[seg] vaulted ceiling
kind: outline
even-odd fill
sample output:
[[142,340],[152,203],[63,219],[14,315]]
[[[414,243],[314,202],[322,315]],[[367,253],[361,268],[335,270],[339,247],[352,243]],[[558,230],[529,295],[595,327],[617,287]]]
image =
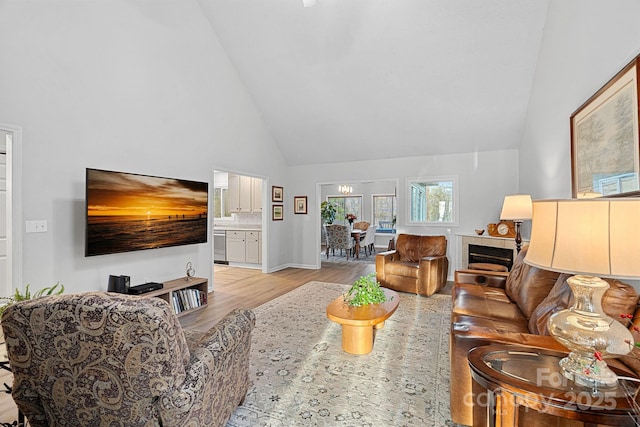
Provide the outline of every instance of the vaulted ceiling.
[[272,134],[290,165],[299,165],[420,155],[435,155],[517,148],[521,137],[549,0],[320,0],[312,7],[303,7],[303,0],[200,0],[203,10]]

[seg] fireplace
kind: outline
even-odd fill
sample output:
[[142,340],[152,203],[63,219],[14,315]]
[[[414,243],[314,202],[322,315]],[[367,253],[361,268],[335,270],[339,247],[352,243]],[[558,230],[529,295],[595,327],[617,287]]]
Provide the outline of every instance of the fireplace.
[[[512,238],[507,238],[473,234],[459,234],[460,240],[459,260],[458,269],[465,269],[469,268],[469,264],[475,262],[482,262],[503,265],[510,269],[518,254],[515,245],[515,240]],[[523,238],[523,246],[527,245],[530,241],[526,238]],[[470,246],[474,246],[473,257],[469,254],[472,252]],[[472,258],[476,256],[482,257],[480,261]],[[493,250],[498,249],[498,251]]]
[[474,263],[486,263],[502,265],[507,267],[510,272],[513,262],[513,250],[504,248],[472,244],[468,244],[468,260],[469,264]]

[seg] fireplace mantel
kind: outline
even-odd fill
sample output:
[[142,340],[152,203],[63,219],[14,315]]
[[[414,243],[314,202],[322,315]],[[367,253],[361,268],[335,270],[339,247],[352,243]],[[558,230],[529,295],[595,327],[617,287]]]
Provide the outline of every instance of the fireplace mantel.
[[[515,238],[496,237],[485,235],[480,236],[474,233],[462,233],[457,235],[461,242],[459,246],[461,249],[460,259],[461,263],[460,269],[464,269],[468,268],[469,261],[468,250],[468,246],[471,244],[492,247],[505,248],[513,250],[513,257],[514,261],[517,255],[515,242]],[[529,239],[523,239],[522,245],[525,245],[529,243]]]

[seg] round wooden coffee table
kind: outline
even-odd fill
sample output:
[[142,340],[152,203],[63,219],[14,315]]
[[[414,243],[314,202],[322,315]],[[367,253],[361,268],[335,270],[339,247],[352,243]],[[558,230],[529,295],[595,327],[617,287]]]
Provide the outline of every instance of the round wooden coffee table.
[[342,347],[344,351],[353,354],[366,354],[372,351],[374,339],[374,329],[381,329],[384,325],[384,321],[390,317],[395,311],[399,304],[399,298],[397,292],[384,288],[382,288],[388,301],[381,304],[371,304],[366,306],[356,307],[352,307],[344,302],[343,296],[338,297],[327,306],[326,312],[328,318],[342,326]]
[[[489,345],[473,348],[468,355],[473,381],[473,394],[472,398],[474,426],[518,426],[519,407],[560,417],[584,422],[584,426],[595,426],[599,424],[609,426],[636,426],[640,419],[640,415],[633,410],[638,403],[637,389],[640,384],[635,381],[620,379],[616,388],[594,390],[590,388],[577,385],[563,376],[558,363],[567,354],[558,351],[517,346],[497,345]],[[624,375],[614,369],[617,374]]]

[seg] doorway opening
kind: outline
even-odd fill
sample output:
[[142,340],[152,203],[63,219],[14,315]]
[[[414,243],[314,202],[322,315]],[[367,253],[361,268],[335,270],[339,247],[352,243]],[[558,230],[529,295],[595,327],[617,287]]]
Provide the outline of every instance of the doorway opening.
[[221,266],[251,268],[264,270],[263,251],[263,223],[263,196],[266,186],[266,179],[231,172],[214,170],[213,199],[213,237],[214,271]]
[[7,296],[13,293],[15,288],[22,290],[22,265],[21,213],[21,140],[22,132],[20,127],[10,125],[0,124],[0,267],[0,295]]

